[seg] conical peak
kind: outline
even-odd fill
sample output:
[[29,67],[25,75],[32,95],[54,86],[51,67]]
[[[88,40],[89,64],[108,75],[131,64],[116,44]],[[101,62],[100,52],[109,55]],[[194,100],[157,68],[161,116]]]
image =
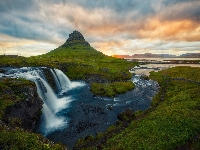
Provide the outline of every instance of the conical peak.
[[78,44],[90,46],[88,42],[86,41],[85,40],[83,36],[80,32],[75,30],[76,31],[73,31],[70,35],[69,33],[69,38],[67,40],[62,46],[73,46]]
[[85,40],[82,34],[79,32],[75,30],[75,31],[72,32],[74,33],[69,34],[69,37],[67,41],[72,41],[76,40],[85,41]]

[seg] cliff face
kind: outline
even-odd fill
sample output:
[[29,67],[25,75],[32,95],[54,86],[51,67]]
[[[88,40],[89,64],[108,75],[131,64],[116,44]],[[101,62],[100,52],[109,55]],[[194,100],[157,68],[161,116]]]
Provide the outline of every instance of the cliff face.
[[37,89],[34,83],[33,83],[29,81],[16,79],[5,79],[1,80],[1,85],[3,82],[4,86],[2,87],[1,87],[0,91],[2,94],[0,98],[2,102],[1,101],[3,108],[1,109],[5,110],[1,112],[2,114],[2,121],[12,127],[18,127],[30,130],[34,129],[36,120],[38,119],[41,113],[43,102],[40,98],[37,93]]

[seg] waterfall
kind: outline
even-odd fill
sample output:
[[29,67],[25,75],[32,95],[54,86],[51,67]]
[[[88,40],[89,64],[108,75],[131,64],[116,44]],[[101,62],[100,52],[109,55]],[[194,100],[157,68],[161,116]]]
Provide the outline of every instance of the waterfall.
[[43,84],[40,80],[39,78],[36,78],[34,81],[36,85],[37,89],[38,96],[43,100],[43,103],[46,99],[46,98],[45,94],[42,94],[47,92],[47,91]]
[[50,69],[51,73],[52,74],[56,84],[57,91],[61,91],[62,89],[61,84],[59,80],[57,75],[55,74],[54,70]]
[[71,81],[69,79],[61,70],[55,69],[55,71],[61,86],[61,90],[62,89],[70,88],[72,85]]
[[44,73],[41,69],[40,70],[39,68],[34,71],[35,76],[37,76],[41,78],[42,79],[47,82],[47,80]]
[[44,130],[45,135],[59,127],[60,128],[66,125],[66,123],[64,119],[65,118],[60,118],[55,115],[49,108],[46,104],[46,103],[43,104],[43,108],[42,112],[44,112],[44,116],[45,128],[45,132]]
[[[40,96],[46,98],[42,100],[46,103],[46,104],[52,111],[55,110],[59,109],[60,104],[59,106],[60,101],[59,100],[52,89],[46,81],[45,82],[42,78],[38,79],[40,80],[41,83],[42,81],[43,87],[44,85],[43,89],[39,88],[40,91],[43,91],[38,93],[41,93],[45,96]],[[44,91],[44,88],[46,88],[46,91]]]
[[[63,127],[67,125],[67,123],[65,119],[58,116],[57,117],[57,112],[64,108],[67,108],[69,103],[72,101],[70,97],[68,97],[58,98],[51,87],[50,86],[47,81],[44,73],[42,69],[38,68],[31,70],[27,70],[27,72],[21,72],[17,73],[16,77],[22,77],[35,82],[37,88],[37,92],[39,96],[43,101],[44,102],[42,112],[44,120],[44,127],[43,125],[45,135],[49,133],[50,132]],[[60,87],[58,78],[56,78],[56,74],[54,74],[53,70],[51,70],[54,77],[55,82],[59,85],[57,86]],[[58,70],[59,74],[61,72],[63,71]],[[64,78],[62,74],[61,80],[63,78]],[[64,82],[63,85],[64,87]]]

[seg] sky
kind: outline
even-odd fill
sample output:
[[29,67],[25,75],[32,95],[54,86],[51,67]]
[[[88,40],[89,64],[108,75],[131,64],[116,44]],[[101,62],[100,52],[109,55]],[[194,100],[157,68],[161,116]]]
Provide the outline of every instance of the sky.
[[128,55],[148,53],[161,54],[168,54],[179,55],[185,53],[200,53],[200,0],[0,0],[0,54],[12,55],[31,56],[43,54],[52,50],[63,44],[74,30],[80,31],[91,46],[107,55]]

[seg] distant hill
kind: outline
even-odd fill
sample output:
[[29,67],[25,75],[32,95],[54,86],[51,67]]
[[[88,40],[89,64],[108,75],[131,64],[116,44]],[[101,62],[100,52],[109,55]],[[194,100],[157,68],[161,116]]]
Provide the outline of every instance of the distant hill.
[[113,55],[113,57],[120,58],[130,59],[141,58],[200,58],[200,53],[190,53],[182,54],[179,56],[168,54],[158,54],[144,53],[145,54],[141,54],[127,55]]

